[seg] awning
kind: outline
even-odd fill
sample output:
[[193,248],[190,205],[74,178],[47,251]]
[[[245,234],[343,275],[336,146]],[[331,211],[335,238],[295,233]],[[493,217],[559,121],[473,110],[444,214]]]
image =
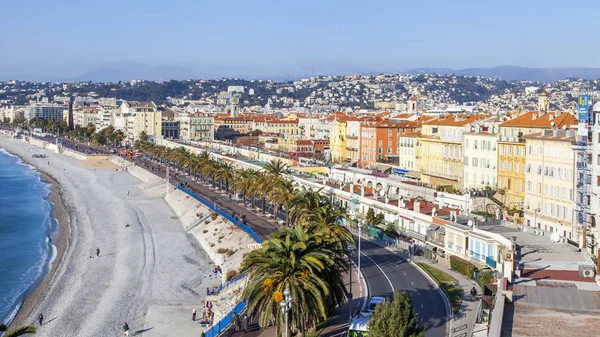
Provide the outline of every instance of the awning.
[[392,171],[392,172],[396,174],[403,175],[407,174],[409,171],[409,170],[397,168],[393,168]]
[[358,199],[354,198],[352,199],[350,199],[349,202],[355,204],[360,204],[360,201]]
[[440,226],[435,224],[431,224],[428,228],[428,230],[434,231],[438,230]]
[[404,175],[409,178],[420,179],[420,172],[416,171],[410,171]]
[[373,168],[375,170],[385,172],[393,168],[393,165],[386,164],[382,163],[376,163]]
[[438,231],[438,234],[445,234],[445,227],[440,227]]

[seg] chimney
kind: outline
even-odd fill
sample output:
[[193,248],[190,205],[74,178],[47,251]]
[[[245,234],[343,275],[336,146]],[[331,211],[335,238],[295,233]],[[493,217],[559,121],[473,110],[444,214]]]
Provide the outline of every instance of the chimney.
[[420,201],[414,201],[414,212],[419,213],[420,213]]
[[443,196],[442,195],[438,195],[438,204],[440,211],[443,208],[444,204]]
[[432,209],[432,217],[435,217],[436,215],[436,213],[437,211],[435,207],[433,208]]

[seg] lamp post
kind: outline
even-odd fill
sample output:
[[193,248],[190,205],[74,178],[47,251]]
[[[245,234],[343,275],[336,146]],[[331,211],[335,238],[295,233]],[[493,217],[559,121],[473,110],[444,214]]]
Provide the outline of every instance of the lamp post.
[[288,337],[289,323],[288,319],[291,308],[293,302],[293,298],[289,289],[288,290],[287,286],[283,293],[285,299],[280,302],[281,313],[282,312],[285,316],[285,337]]
[[362,277],[361,268],[361,235],[362,223],[360,222],[358,222],[358,265],[358,277],[359,281],[360,281]]

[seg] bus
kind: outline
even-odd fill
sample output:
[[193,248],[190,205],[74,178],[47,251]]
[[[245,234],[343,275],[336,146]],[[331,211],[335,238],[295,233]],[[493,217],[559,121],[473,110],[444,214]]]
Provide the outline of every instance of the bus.
[[369,337],[368,330],[368,323],[371,317],[371,312],[361,312],[356,316],[354,318],[350,324],[348,333],[347,337]]

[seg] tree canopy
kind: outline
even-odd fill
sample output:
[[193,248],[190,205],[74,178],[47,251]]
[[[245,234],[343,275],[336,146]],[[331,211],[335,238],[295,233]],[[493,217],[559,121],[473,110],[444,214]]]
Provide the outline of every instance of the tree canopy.
[[368,324],[369,336],[386,337],[424,337],[425,327],[418,326],[418,316],[413,307],[409,296],[402,292],[396,292],[392,301],[387,301],[376,306],[376,310],[373,314]]

